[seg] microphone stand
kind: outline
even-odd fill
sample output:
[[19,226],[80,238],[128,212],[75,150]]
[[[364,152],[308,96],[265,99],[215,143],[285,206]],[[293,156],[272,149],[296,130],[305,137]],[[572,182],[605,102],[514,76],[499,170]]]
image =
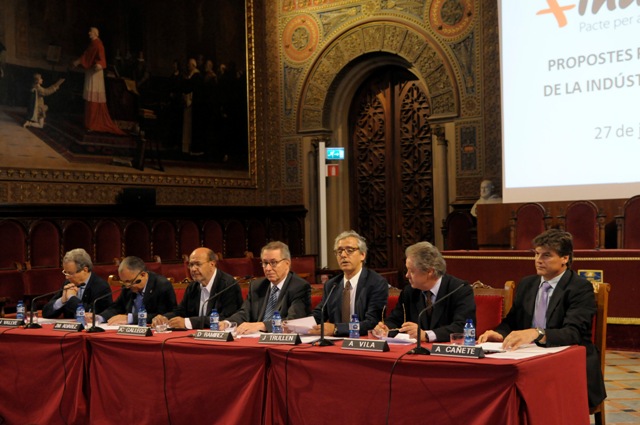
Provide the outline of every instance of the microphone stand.
[[29,317],[29,323],[24,326],[25,329],[38,329],[43,327],[39,324],[33,322],[34,312],[34,306],[36,305],[35,301],[39,299],[44,297],[53,295],[61,291],[57,290],[52,292],[40,295],[32,299]]
[[321,319],[320,328],[321,330],[320,339],[314,342],[313,345],[322,346],[328,346],[335,345],[331,340],[325,339],[325,328],[324,311],[332,293],[339,283],[336,281],[333,285],[321,309]]
[[439,298],[433,303],[430,306],[426,307],[419,313],[417,323],[418,327],[417,338],[417,342],[416,347],[411,350],[407,352],[407,354],[426,355],[430,355],[430,350],[424,347],[421,347],[421,321],[422,315],[428,311],[433,309],[436,305],[452,295],[459,290],[464,287],[468,285],[465,281],[463,284],[456,288],[452,291]]
[[86,333],[93,333],[106,332],[103,328],[96,326],[96,302],[107,297],[111,296],[115,293],[122,291],[125,287],[124,285],[119,288],[115,289],[115,290],[94,299],[92,305],[92,326],[86,329]]

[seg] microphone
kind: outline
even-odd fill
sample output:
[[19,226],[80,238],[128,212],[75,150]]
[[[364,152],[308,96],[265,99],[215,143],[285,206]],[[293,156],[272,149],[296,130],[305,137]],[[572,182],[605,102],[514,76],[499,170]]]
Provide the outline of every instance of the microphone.
[[324,318],[324,311],[332,293],[337,286],[339,281],[335,281],[333,284],[331,289],[321,309],[321,321],[320,325],[321,333],[320,339],[314,342],[312,345],[323,346],[328,346],[335,344],[331,341],[325,338],[324,325],[325,321]]
[[209,303],[209,301],[210,301],[214,299],[226,291],[235,286],[238,285],[238,281],[234,279],[234,280],[233,284],[230,285],[218,292],[211,296],[205,301],[205,305]]
[[[106,332],[103,328],[96,326],[96,302],[107,297],[111,296],[115,293],[119,292],[126,288],[124,284],[121,287],[111,291],[101,296],[94,299],[92,305],[92,326],[85,331],[88,333],[93,333]],[[136,281],[135,280],[134,284],[140,283],[142,281],[140,279]]]
[[33,322],[34,312],[34,306],[36,305],[35,301],[39,299],[44,297],[49,296],[56,294],[61,291],[59,288],[58,290],[47,293],[34,297],[31,302],[30,314],[29,315],[29,322],[26,326],[25,324],[25,329],[31,329],[42,328],[41,324],[35,323]]
[[469,284],[465,281],[463,284],[456,288],[452,291],[439,298],[433,303],[430,306],[426,307],[419,313],[417,323],[418,327],[417,338],[417,344],[415,348],[407,352],[407,354],[412,354],[429,355],[430,353],[429,349],[421,346],[421,321],[422,315],[431,309],[432,311],[435,306],[449,297],[455,293],[462,288]]

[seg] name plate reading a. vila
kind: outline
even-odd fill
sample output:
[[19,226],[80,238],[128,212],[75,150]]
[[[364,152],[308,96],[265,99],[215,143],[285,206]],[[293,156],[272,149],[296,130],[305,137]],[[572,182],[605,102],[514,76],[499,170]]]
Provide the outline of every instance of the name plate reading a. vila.
[[389,347],[387,341],[382,340],[362,339],[348,338],[344,338],[341,349],[355,350],[359,350],[381,352],[385,352],[389,351]]
[[140,336],[152,336],[151,328],[145,326],[145,327],[123,325],[118,327],[117,334],[121,335]]
[[54,324],[53,330],[71,332],[78,332],[83,331],[84,327],[81,323],[66,323],[58,322]]
[[297,345],[301,343],[301,339],[297,333],[293,334],[283,334],[265,333],[261,335],[260,334],[259,343],[268,344],[294,345]]
[[23,320],[2,318],[1,320],[0,318],[0,326],[3,327],[18,327],[24,325],[24,321]]
[[478,346],[450,345],[452,344],[435,344],[435,342],[432,346],[431,353],[432,355],[451,356],[455,357],[474,358],[484,358],[485,356],[482,347]]
[[223,341],[224,342],[233,341],[234,339],[231,332],[218,331],[204,330],[198,330],[196,333],[194,338],[197,340]]

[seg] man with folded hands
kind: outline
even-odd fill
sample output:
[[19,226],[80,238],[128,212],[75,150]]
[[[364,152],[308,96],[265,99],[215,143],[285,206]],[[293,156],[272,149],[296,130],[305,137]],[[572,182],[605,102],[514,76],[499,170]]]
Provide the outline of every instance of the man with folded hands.
[[405,252],[407,273],[406,277],[411,284],[404,288],[394,309],[388,317],[379,322],[374,331],[378,334],[386,336],[391,330],[407,333],[410,338],[416,338],[418,334],[418,317],[422,311],[419,336],[421,341],[430,342],[449,341],[451,333],[462,333],[467,318],[476,323],[476,309],[473,291],[467,282],[446,273],[446,262],[437,248],[428,242],[419,242],[407,248]]
[[157,315],[152,322],[154,327],[166,323],[170,328],[187,329],[201,329],[210,327],[210,312],[215,308],[219,314],[221,321],[236,312],[242,304],[242,292],[234,277],[216,268],[217,256],[210,248],[201,247],[194,250],[190,255],[188,264],[191,276],[193,280],[188,286],[180,303],[172,312]]

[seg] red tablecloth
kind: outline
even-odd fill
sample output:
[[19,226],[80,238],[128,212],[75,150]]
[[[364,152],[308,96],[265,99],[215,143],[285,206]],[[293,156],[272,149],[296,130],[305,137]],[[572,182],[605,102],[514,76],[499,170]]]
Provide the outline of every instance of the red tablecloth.
[[[253,425],[261,423],[264,409],[266,370],[267,366],[266,347],[260,346],[253,340],[242,339],[231,342],[198,341],[187,337],[188,333],[177,332],[146,337],[124,336],[109,332],[92,336],[88,339],[91,354],[90,377],[91,425],[132,423],[163,424],[169,423],[164,393],[164,370],[166,374],[168,409],[173,424],[242,424]],[[164,368],[162,356],[163,349],[165,360]]]
[[87,401],[83,392],[83,386],[86,368],[85,334],[53,331],[51,325],[44,325],[43,329],[0,328],[0,413],[1,423],[14,424],[86,424],[87,414]]
[[409,348],[393,346],[389,353],[373,353],[342,350],[338,347],[310,348],[302,346],[293,350],[288,347],[274,347],[270,352],[271,365],[268,378],[267,424],[324,424],[331,423],[384,424],[389,413],[389,424],[435,423],[440,424],[530,424],[589,424],[586,387],[586,361],[584,347],[572,347],[560,353],[522,360],[463,359],[437,356],[405,356],[396,364],[391,385],[391,403],[389,408],[390,375],[394,362]]

